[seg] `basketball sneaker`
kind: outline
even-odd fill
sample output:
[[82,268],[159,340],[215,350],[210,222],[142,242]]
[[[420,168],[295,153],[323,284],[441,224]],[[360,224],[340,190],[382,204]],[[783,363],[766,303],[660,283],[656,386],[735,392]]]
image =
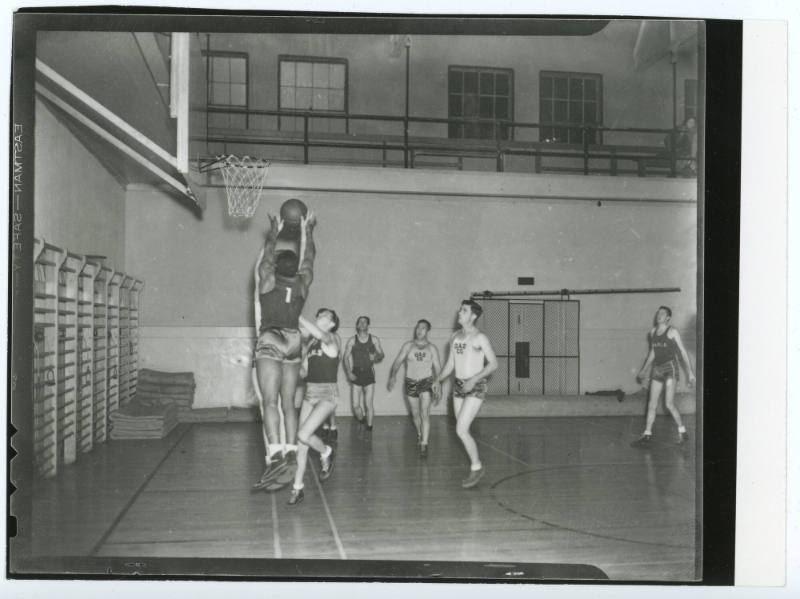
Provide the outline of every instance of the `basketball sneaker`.
[[629,446],[636,448],[648,448],[652,447],[652,435],[643,434],[640,438],[632,442]]
[[419,449],[419,457],[422,458],[427,458],[428,452],[428,448],[427,444],[420,444]]
[[331,445],[330,448],[330,453],[326,456],[320,455],[320,461],[321,469],[318,479],[323,482],[329,479],[334,469],[335,459],[335,450]]
[[336,442],[338,439],[338,429],[336,428],[329,428],[328,431],[328,440],[331,442]]
[[260,479],[252,485],[252,490],[261,490],[266,489],[273,480],[287,469],[288,465],[286,458],[281,453],[279,456],[274,458],[270,461]]
[[483,476],[485,471],[482,467],[478,470],[471,470],[467,478],[462,480],[462,488],[470,488],[476,486],[479,481]]
[[677,444],[681,446],[688,446],[689,436],[688,431],[680,432],[679,430],[678,435],[678,439]]
[[304,498],[304,489],[292,489],[290,496],[287,502],[287,505],[293,506],[298,504],[302,502]]

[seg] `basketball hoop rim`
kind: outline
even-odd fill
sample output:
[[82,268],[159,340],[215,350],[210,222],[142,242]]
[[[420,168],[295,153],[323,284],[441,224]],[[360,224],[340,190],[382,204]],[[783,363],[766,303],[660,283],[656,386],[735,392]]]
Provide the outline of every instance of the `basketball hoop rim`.
[[222,154],[210,159],[198,159],[197,164],[197,172],[204,173],[221,170],[227,166],[233,166],[241,168],[268,168],[271,164],[271,160],[254,157],[248,155],[240,156],[231,152],[230,154]]

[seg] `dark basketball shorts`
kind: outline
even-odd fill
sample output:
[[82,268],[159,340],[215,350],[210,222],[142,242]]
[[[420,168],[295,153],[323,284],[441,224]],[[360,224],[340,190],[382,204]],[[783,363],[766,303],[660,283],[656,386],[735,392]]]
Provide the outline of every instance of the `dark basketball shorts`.
[[425,377],[427,378],[417,380],[405,378],[405,394],[409,397],[418,398],[423,393],[432,391],[433,377]]
[[671,361],[661,364],[652,366],[650,378],[655,381],[664,382],[671,378],[676,382],[679,380],[679,371],[675,362],[671,360]]
[[322,402],[328,402],[331,406],[335,408],[339,397],[338,385],[335,383],[319,383],[307,382],[305,392],[304,401],[314,406]]
[[486,394],[488,386],[488,383],[486,379],[480,379],[475,385],[471,391],[467,392],[463,391],[463,386],[466,381],[463,379],[455,378],[454,395],[457,398],[476,397],[482,400],[486,399]]
[[375,379],[374,370],[371,368],[364,369],[360,368],[353,368],[353,374],[355,377],[355,381],[351,381],[353,385],[364,387],[371,385],[375,383]]
[[301,335],[298,329],[280,328],[269,328],[259,334],[255,350],[255,360],[268,359],[285,363],[299,363],[301,358]]

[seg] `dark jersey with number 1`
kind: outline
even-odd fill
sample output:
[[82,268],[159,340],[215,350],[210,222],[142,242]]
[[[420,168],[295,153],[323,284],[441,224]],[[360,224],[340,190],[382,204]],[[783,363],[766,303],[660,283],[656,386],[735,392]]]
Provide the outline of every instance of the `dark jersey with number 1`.
[[261,310],[261,317],[260,332],[273,328],[299,329],[299,318],[305,303],[302,290],[302,284],[299,277],[287,279],[276,275],[274,288],[267,293],[259,295]]

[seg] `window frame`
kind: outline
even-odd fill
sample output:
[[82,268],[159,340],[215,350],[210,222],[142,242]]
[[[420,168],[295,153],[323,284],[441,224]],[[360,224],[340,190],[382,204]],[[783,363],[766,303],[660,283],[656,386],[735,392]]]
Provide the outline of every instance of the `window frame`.
[[[345,133],[349,133],[349,93],[350,89],[349,82],[349,60],[345,58],[328,57],[307,55],[279,54],[277,58],[277,84],[276,88],[277,92],[277,103],[278,111],[282,113],[285,112],[294,113],[301,115],[307,112],[324,114],[326,113],[344,115],[345,129]],[[307,110],[282,107],[281,102],[281,66],[284,61],[313,63],[340,64],[344,66],[344,110],[326,109],[311,109]],[[281,123],[282,118],[279,114],[278,119],[278,131],[282,130]]]
[[[249,129],[250,95],[250,82],[249,53],[234,51],[205,49],[200,52],[206,60],[206,100],[207,106],[215,108],[245,108],[245,124],[244,129]],[[211,71],[211,61],[207,59],[215,57],[238,58],[243,58],[245,62],[245,106],[233,104],[216,104],[211,102],[211,87],[213,82],[210,77]]]
[[[450,97],[454,92],[450,88],[451,74],[454,70],[459,69],[463,71],[468,70],[472,70],[478,74],[478,97],[480,100],[480,73],[483,71],[495,73],[501,72],[509,75],[509,89],[508,93],[509,109],[509,114],[508,123],[515,123],[515,111],[516,107],[515,96],[515,73],[513,68],[458,64],[448,65],[447,76],[447,118],[465,118],[464,116],[458,117],[451,116]],[[476,140],[489,140],[493,141],[498,138],[496,135],[491,137],[467,137],[463,135],[463,128],[461,137],[453,137],[450,133],[450,123],[448,123],[447,139],[453,139]],[[511,125],[507,125],[508,134],[505,138],[501,137],[502,141],[514,141],[515,128]],[[494,128],[498,128],[496,116],[495,121]],[[467,125],[461,124],[461,128]],[[463,98],[463,88],[461,94]]]
[[[570,102],[569,90],[571,78],[592,79],[597,83],[597,98],[595,102],[597,106],[597,122],[593,124],[599,128],[603,128],[604,104],[604,98],[603,77],[602,73],[581,72],[548,70],[539,70],[539,77],[539,134],[540,142],[543,141],[543,131],[547,128],[554,129],[560,127],[551,123],[558,122],[553,119],[549,123],[545,122],[542,115],[543,109],[543,77],[550,77],[554,79],[561,77],[566,79],[567,85],[567,98],[555,98],[554,94],[548,99],[553,100],[557,99]],[[603,132],[598,130],[595,134],[597,138],[589,145],[603,145]],[[569,130],[568,132],[568,140],[564,142],[557,142],[573,145],[582,145],[584,132],[580,132],[581,141],[577,142],[569,142]],[[579,125],[569,121],[569,112],[568,110],[566,124],[573,125]],[[587,102],[582,97],[582,103]],[[581,125],[586,125],[585,120]]]

